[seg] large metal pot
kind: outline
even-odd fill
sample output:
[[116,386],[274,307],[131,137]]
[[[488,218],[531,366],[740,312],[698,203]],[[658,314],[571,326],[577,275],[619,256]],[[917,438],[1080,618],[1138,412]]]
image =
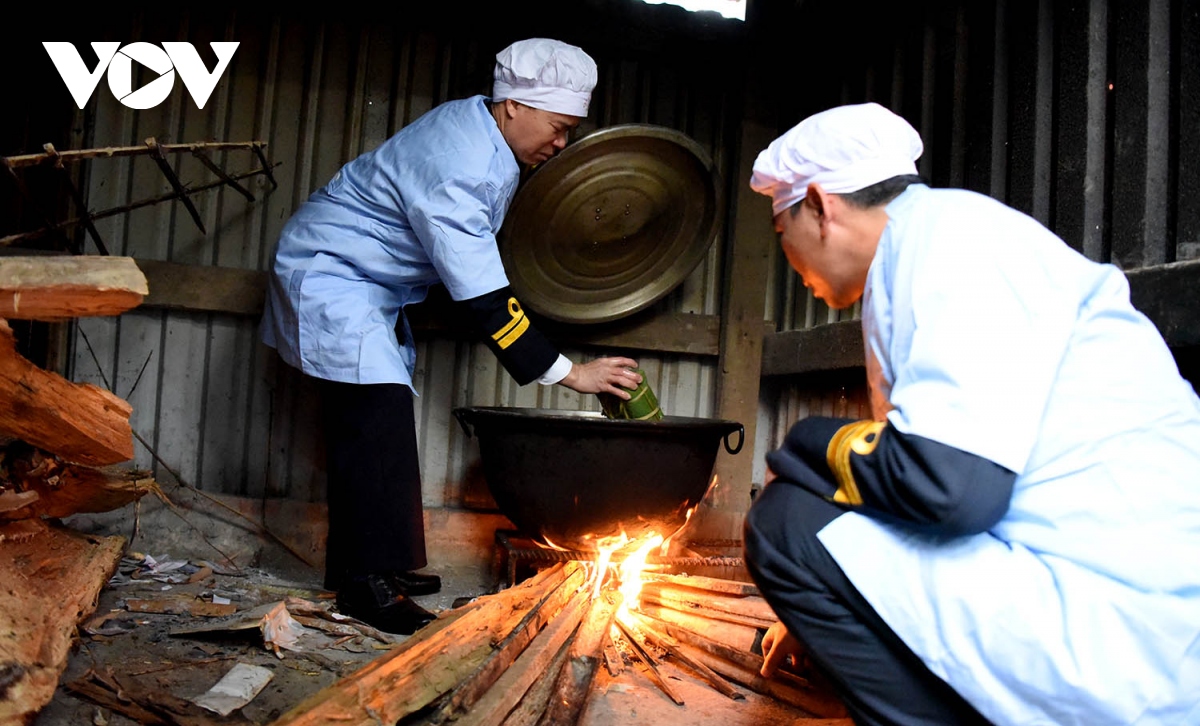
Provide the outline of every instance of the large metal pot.
[[[454,413],[467,434],[477,437],[485,480],[501,511],[524,533],[546,543],[573,550],[593,551],[599,539],[624,534],[635,539],[654,533],[669,536],[685,524],[688,510],[701,501],[708,490],[720,442],[731,455],[742,450],[744,426],[734,421],[667,416],[660,421],[610,420],[596,412],[490,407],[455,408]],[[738,432],[736,446],[729,443],[732,433]]]

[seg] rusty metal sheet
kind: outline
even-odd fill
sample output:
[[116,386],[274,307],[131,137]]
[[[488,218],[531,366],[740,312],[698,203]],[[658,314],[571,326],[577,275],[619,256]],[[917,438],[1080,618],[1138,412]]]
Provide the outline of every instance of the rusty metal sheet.
[[682,132],[651,125],[635,124],[602,128],[571,145],[536,170],[518,192],[499,236],[501,253],[514,290],[527,308],[556,321],[575,323],[601,323],[628,316],[656,302],[682,282],[705,257],[718,229],[721,192],[718,174],[706,152]]

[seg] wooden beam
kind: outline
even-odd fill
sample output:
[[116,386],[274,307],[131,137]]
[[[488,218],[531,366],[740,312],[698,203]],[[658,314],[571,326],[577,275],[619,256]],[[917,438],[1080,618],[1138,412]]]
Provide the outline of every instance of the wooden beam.
[[864,366],[864,352],[860,320],[853,320],[821,325],[810,329],[775,333],[764,338],[761,372],[763,376],[778,375],[790,375]]
[[0,318],[55,321],[79,317],[116,315],[140,304],[148,291],[146,278],[131,257],[75,256],[0,256]]
[[188,265],[154,260],[138,259],[136,264],[144,273],[149,286],[149,293],[143,303],[145,308],[160,308],[198,312],[212,312],[238,315],[261,316],[266,293],[267,273],[259,271],[210,266]]
[[0,431],[58,456],[71,463],[100,466],[127,461],[133,458],[133,439],[129,419],[132,409],[128,402],[94,385],[73,383],[56,374],[38,368],[18,353],[12,331],[6,322],[0,320]]
[[1170,347],[1184,347],[1200,345],[1200,259],[1130,270],[1125,273],[1129,281],[1131,303],[1156,325]]
[[[1176,349],[1200,345],[1200,259],[1128,270],[1124,272],[1130,284],[1130,298],[1133,305],[1154,323],[1168,345]],[[766,335],[763,347],[762,376],[791,375],[863,367],[864,353],[860,321],[854,320],[822,325],[807,330],[791,331]]]

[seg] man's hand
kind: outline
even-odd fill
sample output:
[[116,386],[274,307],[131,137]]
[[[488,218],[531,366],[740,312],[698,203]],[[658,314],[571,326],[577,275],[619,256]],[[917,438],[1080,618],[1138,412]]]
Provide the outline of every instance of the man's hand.
[[631,358],[621,357],[606,357],[593,360],[585,364],[573,364],[571,371],[559,382],[580,393],[610,393],[628,401],[631,397],[630,391],[636,389],[642,380],[641,376],[629,369],[637,368],[637,362]]
[[764,661],[761,671],[761,675],[766,678],[771,678],[786,660],[800,654],[803,650],[803,646],[790,634],[782,623],[777,621],[767,631],[763,638],[761,643],[764,653]]

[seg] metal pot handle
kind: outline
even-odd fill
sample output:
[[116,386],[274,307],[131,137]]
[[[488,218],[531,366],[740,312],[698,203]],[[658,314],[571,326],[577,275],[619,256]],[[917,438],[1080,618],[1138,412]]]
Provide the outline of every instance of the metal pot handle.
[[473,435],[467,420],[468,414],[468,410],[461,408],[453,409],[453,414],[466,434],[470,439]]
[[735,432],[732,430],[726,433],[723,439],[723,443],[726,450],[730,455],[735,455],[741,451],[744,443],[744,426],[738,423],[736,431],[739,435],[739,438],[736,447],[731,447],[729,437]]

